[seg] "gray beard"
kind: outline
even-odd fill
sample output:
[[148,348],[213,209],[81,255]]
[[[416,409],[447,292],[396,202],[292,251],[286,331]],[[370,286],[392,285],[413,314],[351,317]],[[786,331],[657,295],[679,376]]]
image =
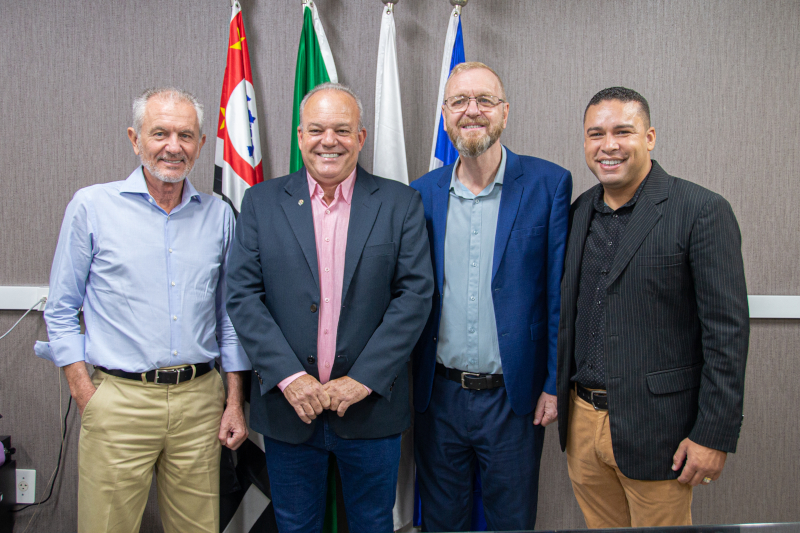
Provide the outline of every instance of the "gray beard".
[[147,169],[152,176],[161,181],[167,183],[177,183],[183,181],[191,172],[193,168],[193,165],[188,165],[185,171],[179,177],[173,177],[164,175],[155,167],[155,161],[145,159],[144,152],[140,138],[137,142],[137,146],[139,150],[140,161],[143,167]]
[[492,139],[488,134],[482,138],[470,141],[469,141],[460,136],[456,137],[454,144],[457,150],[462,157],[477,158],[488,150],[494,143],[498,139]]

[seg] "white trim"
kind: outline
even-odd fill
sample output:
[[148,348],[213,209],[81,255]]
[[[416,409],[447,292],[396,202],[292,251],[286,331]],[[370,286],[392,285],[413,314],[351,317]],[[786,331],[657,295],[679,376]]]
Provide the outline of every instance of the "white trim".
[[750,295],[748,298],[750,318],[795,319],[800,319],[800,296],[760,295]]
[[[748,295],[750,318],[759,319],[800,319],[800,296],[774,295]],[[0,286],[0,310],[27,310],[41,298],[48,296],[49,286]],[[44,304],[40,304],[34,309],[38,311],[44,311]]]
[[304,4],[304,9],[307,8],[311,9],[314,29],[318,40],[322,57],[331,82],[338,83],[338,76],[331,49],[329,44],[320,18],[319,17],[317,8],[313,1]]
[[[47,297],[49,292],[49,287],[45,286],[0,286],[0,310],[27,310],[43,297]],[[40,311],[44,311],[44,304],[40,304],[34,309]]]

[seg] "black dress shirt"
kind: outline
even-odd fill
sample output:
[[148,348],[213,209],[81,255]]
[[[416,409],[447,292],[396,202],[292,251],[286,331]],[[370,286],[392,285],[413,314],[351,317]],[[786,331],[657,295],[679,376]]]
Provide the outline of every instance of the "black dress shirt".
[[603,201],[603,188],[599,186],[593,200],[592,222],[585,243],[582,259],[577,307],[575,349],[576,374],[570,379],[590,389],[606,389],[604,352],[606,279],[637,200],[647,179],[645,179],[628,202],[614,211]]

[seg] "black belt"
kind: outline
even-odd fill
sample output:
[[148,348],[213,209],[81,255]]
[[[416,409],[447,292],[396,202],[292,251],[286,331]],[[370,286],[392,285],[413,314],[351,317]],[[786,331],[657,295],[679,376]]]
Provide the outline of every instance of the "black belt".
[[595,410],[608,410],[608,402],[607,391],[603,390],[591,390],[584,387],[576,382],[576,390],[578,397],[585,401],[593,406]]
[[435,368],[435,373],[447,379],[461,384],[462,388],[472,390],[486,390],[504,386],[504,378],[502,374],[483,374],[471,372],[467,372],[448,368],[437,362]]
[[206,374],[212,370],[212,365],[207,363],[201,363],[173,369],[157,369],[141,373],[134,373],[116,369],[109,369],[99,366],[94,367],[112,376],[145,382],[151,382],[157,384],[162,384],[173,385],[194,379]]

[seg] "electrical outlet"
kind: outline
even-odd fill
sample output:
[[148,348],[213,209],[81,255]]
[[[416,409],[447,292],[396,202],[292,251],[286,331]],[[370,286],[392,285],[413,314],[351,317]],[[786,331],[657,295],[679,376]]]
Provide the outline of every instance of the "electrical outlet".
[[36,474],[35,470],[29,469],[16,469],[16,483],[17,481],[16,500],[16,504],[31,504],[35,502],[35,484]]

